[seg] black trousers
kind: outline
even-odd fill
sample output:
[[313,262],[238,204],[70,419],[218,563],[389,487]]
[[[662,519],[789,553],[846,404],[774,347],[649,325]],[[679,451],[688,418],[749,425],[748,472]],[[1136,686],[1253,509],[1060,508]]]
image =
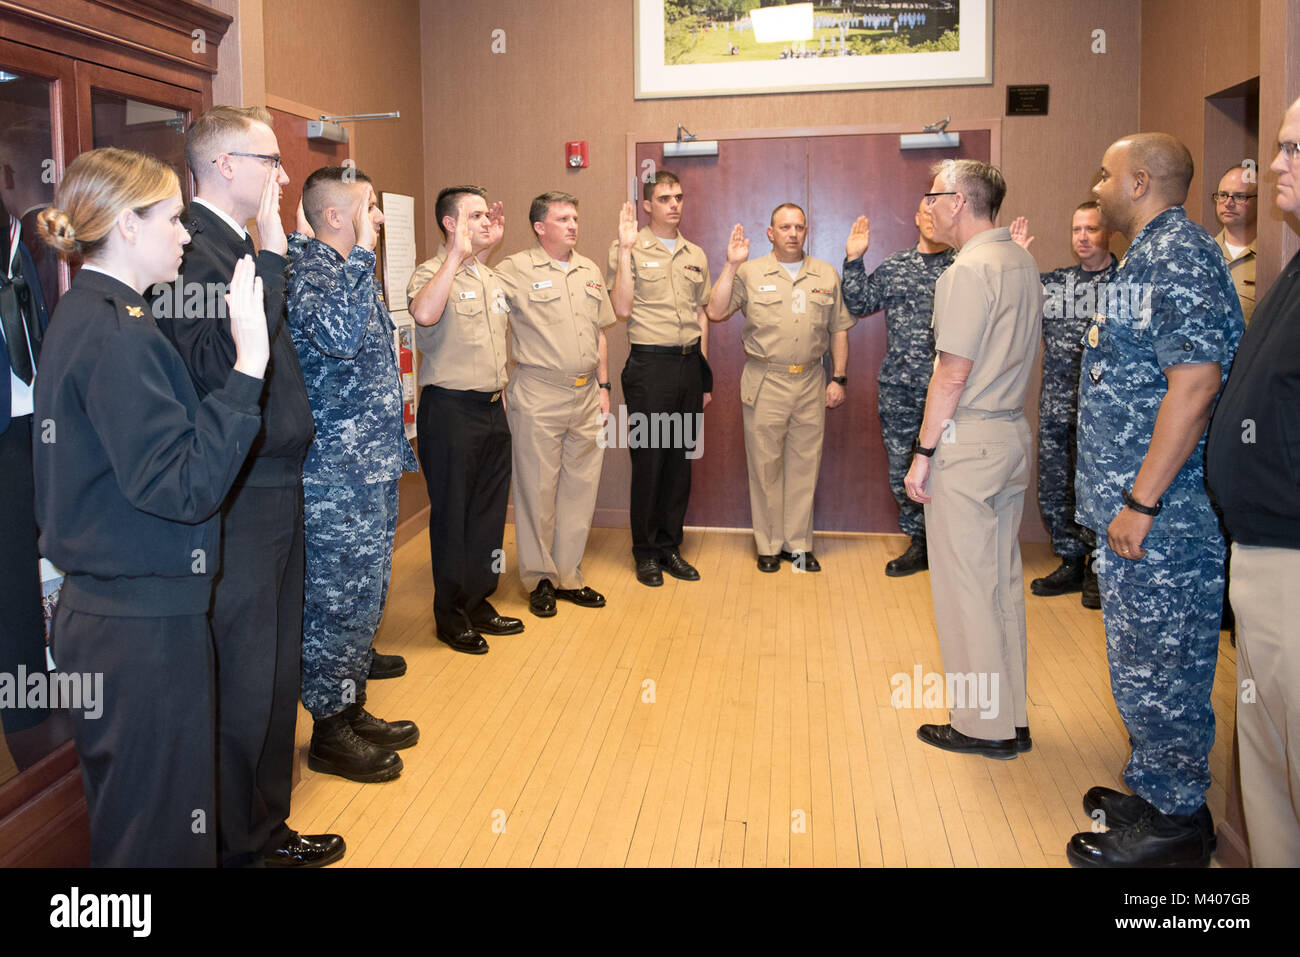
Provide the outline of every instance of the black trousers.
[[234,487],[223,508],[221,565],[215,583],[211,617],[216,656],[221,859],[224,866],[257,866],[265,853],[283,844],[291,834],[286,821],[289,812],[295,732],[300,683],[304,578],[303,492],[301,484],[288,487]]
[[[679,548],[683,539],[683,524],[690,494],[691,462],[684,448],[640,448],[629,448],[632,470],[629,513],[634,555],[637,559],[659,558],[665,550]],[[690,415],[702,412],[703,395],[701,358],[698,354],[678,355],[631,351],[620,377],[629,417],[640,413],[648,418],[655,413]]]
[[[34,486],[32,444],[32,417],[28,415],[12,419],[7,430],[0,434],[0,673],[16,675],[18,666],[24,666],[28,675],[46,672],[45,632],[38,564],[37,528],[34,513]],[[13,733],[34,727],[50,715],[47,708],[0,709],[3,730]]]
[[503,535],[511,474],[511,436],[501,401],[484,401],[486,394],[457,392],[427,386],[422,390],[417,417],[418,452],[430,499],[429,527],[436,625],[442,632],[459,633],[497,614],[487,600],[496,590],[499,572],[504,569]]
[[89,817],[92,867],[213,867],[218,864],[215,767],[214,656],[207,615],[158,618],[102,616],[73,611],[62,602],[56,611],[52,647],[61,673],[102,675],[101,715],[79,708],[70,709]]

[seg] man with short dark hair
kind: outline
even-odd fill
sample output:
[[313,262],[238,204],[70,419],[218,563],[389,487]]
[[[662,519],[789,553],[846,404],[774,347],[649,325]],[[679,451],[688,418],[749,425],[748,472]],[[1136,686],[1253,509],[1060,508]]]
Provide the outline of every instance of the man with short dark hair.
[[1123,776],[1133,795],[1098,786],[1085,793],[1084,809],[1110,830],[1075,834],[1066,849],[1071,862],[1084,866],[1204,866],[1215,848],[1212,817],[1204,800],[1211,781],[1208,758],[1214,739],[1214,714],[1210,699],[1216,663],[1223,589],[1224,543],[1205,487],[1203,471],[1205,430],[1243,329],[1240,308],[1224,259],[1206,231],[1188,219],[1182,207],[1194,172],[1187,147],[1167,133],[1142,133],[1120,138],[1105,151],[1095,192],[1105,227],[1125,234],[1131,241],[1112,283],[1118,289],[1088,327],[1082,367],[1078,425],[1077,518],[1098,536],[1097,564],[1112,690],[1133,749]]
[[[1243,690],[1235,710],[1242,801],[1253,866],[1300,867],[1300,681],[1300,599],[1300,458],[1296,455],[1297,425],[1300,421],[1300,255],[1293,257],[1260,303],[1242,340],[1209,431],[1205,474],[1231,540],[1232,581],[1229,588],[1238,626],[1237,682]],[[1275,204],[1284,217],[1300,216],[1300,100],[1294,101],[1284,115],[1278,135],[1277,152],[1269,168],[1276,175]]]
[[950,702],[950,724],[923,724],[916,733],[923,742],[944,750],[1009,760],[1030,749],[1026,689],[1027,645],[1021,558],[1018,537],[1029,470],[1030,438],[1022,409],[1041,331],[1041,286],[1034,258],[1012,240],[1008,229],[994,226],[1007,187],[1000,171],[987,163],[965,159],[938,163],[929,200],[936,238],[960,250],[935,288],[934,327],[938,359],[928,391],[925,413],[905,485],[912,499],[924,503],[935,623],[946,673],[989,682],[991,707],[967,699]]
[[639,232],[632,202],[624,203],[620,216],[618,239],[611,245],[606,276],[616,317],[627,320],[630,353],[621,378],[629,416],[672,416],[682,421],[677,436],[695,435],[694,443],[683,441],[680,448],[630,447],[632,473],[629,514],[637,580],[650,587],[662,586],[662,571],[682,580],[699,580],[699,572],[680,555],[684,518],[689,499],[691,456],[700,439],[695,429],[687,427],[687,415],[699,422],[711,395],[712,377],[707,364],[708,321],[704,308],[711,290],[707,259],[703,251],[679,233],[684,195],[677,175],[662,169],[643,185],[643,208],[651,222]]
[[[1041,596],[1053,596],[1082,591],[1081,604],[1094,610],[1101,607],[1095,572],[1091,568],[1087,557],[1096,544],[1091,531],[1075,522],[1075,481],[1077,446],[1077,411],[1078,385],[1084,333],[1096,311],[1105,309],[1111,280],[1119,264],[1109,250],[1110,232],[1102,225],[1097,202],[1088,201],[1077,206],[1071,223],[1071,244],[1079,263],[1040,274],[1046,295],[1043,308],[1043,355],[1038,434],[1038,496],[1040,512],[1050,534],[1054,554],[1062,559],[1059,568],[1030,582],[1031,593]],[[1012,222],[1011,236],[1027,250],[1032,242],[1024,216]]]
[[887,562],[884,573],[891,577],[904,577],[927,569],[928,561],[923,507],[909,497],[903,483],[913,456],[912,448],[923,418],[927,388],[934,365],[935,354],[932,325],[933,297],[936,280],[952,263],[955,251],[935,238],[928,202],[922,199],[914,216],[919,238],[913,247],[890,254],[868,276],[862,259],[870,247],[870,223],[865,215],[854,221],[846,245],[842,284],[844,303],[853,316],[865,316],[884,309],[886,348],[878,374],[878,413],[889,466],[889,483],[899,510],[899,529],[911,539],[906,551]]
[[1255,170],[1238,165],[1225,172],[1211,197],[1215,204],[1216,217],[1223,228],[1214,237],[1228,264],[1242,310],[1244,322],[1249,325],[1256,304],[1255,277],[1258,197]]
[[[345,847],[339,835],[299,835],[287,827],[300,674],[304,569],[302,465],[315,428],[296,351],[283,323],[287,240],[279,215],[280,189],[288,183],[269,112],[259,107],[214,106],[198,117],[186,135],[186,156],[197,185],[185,218],[190,237],[175,288],[156,288],[153,311],[160,328],[176,346],[201,397],[223,386],[237,357],[222,294],[239,258],[256,253],[257,276],[262,279],[271,355],[265,374],[261,430],[222,510],[222,549],[211,614],[217,665],[220,826],[222,860],[228,867],[264,863],[273,866],[319,866],[342,857]],[[257,252],[244,224],[255,217],[262,249]],[[196,301],[203,305],[196,316],[191,307]]]
[[383,220],[370,178],[354,167],[333,166],[316,170],[304,182],[302,204],[306,221],[290,239],[293,255],[288,294],[288,324],[300,358],[316,424],[316,437],[304,464],[306,568],[301,698],[314,721],[308,756],[309,768],[363,782],[390,780],[402,771],[402,759],[393,752],[417,743],[420,732],[411,721],[386,722],[366,711],[366,684],[374,654],[372,647],[387,597],[398,512],[398,481],[402,472],[418,469],[403,427],[400,378],[394,348],[394,326],[383,303],[375,273],[375,248]]
[[556,599],[591,608],[604,607],[605,597],[585,584],[581,563],[595,508],[604,453],[599,437],[602,416],[610,412],[605,329],[615,321],[599,266],[575,251],[578,238],[578,199],[568,193],[552,191],[534,198],[529,213],[536,244],[503,260],[495,269],[510,302],[511,353],[516,363],[507,391],[507,415],[512,435],[515,520],[520,575],[533,614],[544,618],[556,614]]
[[[776,573],[783,559],[792,563],[796,571],[816,572],[822,569],[813,552],[813,500],[822,454],[826,408],[836,408],[844,402],[849,347],[848,331],[855,323],[841,301],[839,277],[828,263],[804,255],[807,227],[804,211],[794,203],[783,203],[772,212],[767,234],[773,252],[759,260],[748,262],[749,242],[740,223],[734,227],[727,248],[727,263],[713,288],[706,312],[712,321],[721,321],[740,308],[747,318],[741,335],[747,358],[741,378],[741,396],[753,527],[759,571]],[[828,384],[821,360],[829,349],[834,367]]]
[[436,637],[461,653],[484,654],[490,649],[482,635],[513,635],[525,630],[522,620],[500,615],[488,600],[496,589],[503,562],[502,544],[511,473],[511,435],[501,399],[506,380],[506,333],[510,307],[503,282],[484,260],[505,230],[500,203],[488,206],[485,189],[471,185],[441,189],[435,207],[444,243],[434,257],[417,267],[408,284],[409,312],[417,324],[416,339],[421,355],[419,382],[422,388],[417,416],[418,454],[430,497],[429,524]]

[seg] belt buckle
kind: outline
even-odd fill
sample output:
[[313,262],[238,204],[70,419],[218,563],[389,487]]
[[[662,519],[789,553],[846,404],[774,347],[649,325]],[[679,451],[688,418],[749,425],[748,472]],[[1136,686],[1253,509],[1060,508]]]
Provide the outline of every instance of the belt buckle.
[[584,386],[589,382],[588,376],[583,375],[575,378],[573,383],[573,387],[579,387]]
[[490,403],[494,403],[498,401],[500,397],[501,393],[499,390],[492,394],[490,399]]
[[788,368],[789,374],[801,374],[804,370],[804,366],[802,365],[791,364]]
[[691,346],[687,345],[680,345],[680,354],[684,356],[690,353]]

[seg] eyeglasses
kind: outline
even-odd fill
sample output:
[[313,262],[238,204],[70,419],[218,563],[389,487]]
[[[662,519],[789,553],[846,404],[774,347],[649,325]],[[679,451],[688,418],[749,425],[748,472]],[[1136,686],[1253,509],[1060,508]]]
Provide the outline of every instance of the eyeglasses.
[[960,194],[956,191],[948,191],[944,192],[933,192],[922,194],[927,206],[932,206],[939,196],[957,195]]
[[1277,143],[1278,151],[1284,153],[1288,161],[1294,161],[1300,153],[1300,142],[1292,141],[1286,141]]
[[[273,168],[279,168],[281,161],[281,156],[278,154],[262,154],[232,151],[225,154],[225,155],[246,157],[259,159],[270,163]],[[218,158],[213,158],[212,163],[216,163]]]
[[1216,191],[1209,195],[1214,202],[1226,204],[1230,201],[1239,205],[1256,198],[1258,194],[1249,194],[1242,192],[1231,193],[1227,192]]

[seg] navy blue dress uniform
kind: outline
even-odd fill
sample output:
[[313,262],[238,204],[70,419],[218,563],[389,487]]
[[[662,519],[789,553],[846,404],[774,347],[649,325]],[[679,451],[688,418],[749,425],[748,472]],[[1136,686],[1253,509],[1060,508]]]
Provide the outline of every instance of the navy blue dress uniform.
[[253,865],[291,839],[288,819],[300,674],[304,560],[301,468],[315,428],[296,353],[283,323],[286,258],[267,250],[256,252],[246,232],[241,235],[211,209],[196,199],[187,210],[185,225],[191,236],[178,277],[182,304],[197,291],[205,306],[196,317],[175,307],[178,298],[171,287],[162,287],[153,304],[155,317],[187,366],[200,397],[224,384],[234,364],[235,350],[221,296],[241,256],[255,255],[257,276],[262,279],[271,353],[262,394],[262,428],[223,508],[221,572],[215,580],[211,616],[218,663],[217,683],[220,702],[219,744],[222,858],[227,866]]
[[844,260],[841,284],[844,303],[851,315],[862,317],[884,309],[887,341],[885,355],[879,371],[878,411],[889,464],[889,484],[899,509],[899,528],[905,534],[925,540],[924,508],[909,498],[903,484],[912,460],[912,446],[922,424],[927,391],[936,356],[932,326],[934,288],[939,277],[952,263],[956,254],[951,248],[938,253],[921,253],[916,247],[890,254],[868,275],[862,258]]
[[231,370],[224,383],[199,400],[182,360],[155,325],[144,299],[124,282],[84,266],[57,308],[43,346],[35,400],[36,507],[42,553],[66,573],[53,627],[52,652],[62,673],[103,675],[103,713],[71,712],[90,821],[92,866],[215,866],[218,862],[216,806],[216,711],[214,650],[207,615],[220,555],[221,521],[217,514],[259,430],[261,381]]
[[1159,213],[1135,236],[1112,281],[1123,292],[1087,327],[1080,385],[1076,494],[1077,520],[1098,535],[1096,562],[1106,629],[1112,691],[1133,747],[1123,778],[1133,792],[1166,814],[1191,815],[1202,807],[1210,781],[1208,758],[1214,739],[1214,716],[1210,696],[1216,662],[1223,594],[1224,542],[1204,484],[1204,435],[1168,488],[1145,542],[1146,557],[1134,562],[1117,556],[1107,545],[1107,527],[1124,506],[1123,492],[1131,487],[1151,441],[1157,414],[1168,388],[1164,370],[1178,363],[1220,362],[1225,380],[1243,330],[1242,314],[1227,267],[1214,241],[1177,206]]
[[[0,510],[0,673],[15,674],[20,666],[32,675],[46,670],[45,631],[38,566],[37,527],[35,518],[32,452],[32,388],[43,336],[49,321],[36,263],[21,237],[21,230],[4,229],[2,236],[0,282],[0,376],[6,377],[0,391],[0,487],[4,494],[4,506]],[[30,729],[48,717],[48,708],[30,707],[0,710],[4,730],[10,733]]]
[[1108,265],[1097,271],[1087,271],[1080,263],[1040,274],[1047,294],[1043,312],[1043,363],[1039,410],[1037,484],[1040,513],[1050,532],[1053,552],[1061,558],[1083,559],[1096,544],[1091,531],[1075,522],[1075,487],[1079,377],[1086,331],[1097,311],[1105,307],[1097,298],[1105,293],[1119,264],[1112,253]]
[[288,289],[288,324],[301,364],[316,423],[316,436],[303,466],[305,505],[306,567],[302,663],[302,703],[317,721],[341,712],[353,703],[364,704],[373,640],[383,614],[389,582],[398,511],[398,480],[402,472],[419,470],[404,431],[400,379],[394,348],[394,327],[375,279],[375,252],[354,245],[346,260],[326,243],[296,233],[291,236],[291,274]]

